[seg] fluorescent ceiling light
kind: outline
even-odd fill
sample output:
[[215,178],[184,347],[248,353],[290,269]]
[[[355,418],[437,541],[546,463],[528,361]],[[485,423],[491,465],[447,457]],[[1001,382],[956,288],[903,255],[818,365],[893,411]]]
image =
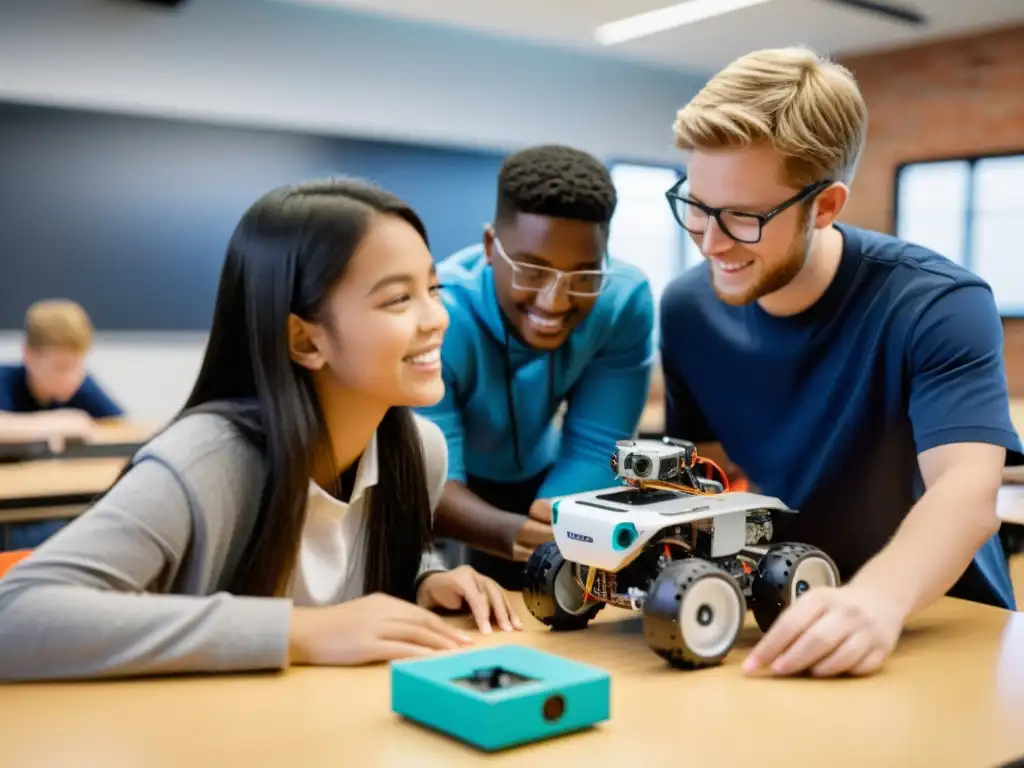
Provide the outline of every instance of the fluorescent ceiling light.
[[604,45],[611,45],[646,36],[713,17],[762,4],[770,0],[688,0],[674,5],[642,13],[616,21],[604,24],[597,28],[595,35],[597,41]]

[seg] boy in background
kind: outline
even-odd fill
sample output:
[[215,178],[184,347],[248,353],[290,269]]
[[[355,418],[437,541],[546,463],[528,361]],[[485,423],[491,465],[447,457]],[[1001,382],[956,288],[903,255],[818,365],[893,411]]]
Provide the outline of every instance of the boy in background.
[[641,271],[609,257],[606,248],[617,196],[608,170],[594,157],[568,146],[534,146],[507,158],[499,174],[494,224],[485,229],[482,243],[457,252],[438,265],[451,322],[441,350],[446,394],[440,403],[422,412],[443,428],[449,446],[449,480],[434,520],[438,535],[470,544],[470,565],[512,591],[520,589],[524,561],[538,544],[551,539],[549,497],[607,486],[616,482],[608,461],[616,441],[632,436],[647,399],[653,354],[654,305],[650,285]]
[[[26,313],[22,364],[0,365],[0,442],[23,442],[46,439],[54,450],[61,450],[65,440],[89,437],[97,421],[124,417],[122,410],[86,372],[86,359],[93,343],[94,331],[88,315],[79,304],[66,300],[48,300],[34,303]],[[47,521],[38,523],[13,525],[9,529],[10,547],[16,549],[36,546],[62,526],[65,521]]]

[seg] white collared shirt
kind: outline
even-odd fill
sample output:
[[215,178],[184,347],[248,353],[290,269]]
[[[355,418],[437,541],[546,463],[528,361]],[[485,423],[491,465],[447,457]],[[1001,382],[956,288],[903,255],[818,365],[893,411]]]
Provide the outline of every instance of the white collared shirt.
[[349,503],[341,501],[310,480],[306,518],[302,534],[299,557],[290,588],[290,594],[296,606],[319,606],[340,603],[363,595],[366,549],[365,545],[367,504],[370,490],[378,481],[376,438],[374,434],[359,461]]
[[[310,480],[306,517],[301,538],[299,558],[289,588],[289,595],[296,606],[307,607],[337,604],[362,596],[365,586],[367,505],[372,489],[378,482],[378,463],[376,433],[360,457],[349,503],[341,501]],[[419,571],[446,570],[448,566],[438,552],[431,551],[424,553]]]

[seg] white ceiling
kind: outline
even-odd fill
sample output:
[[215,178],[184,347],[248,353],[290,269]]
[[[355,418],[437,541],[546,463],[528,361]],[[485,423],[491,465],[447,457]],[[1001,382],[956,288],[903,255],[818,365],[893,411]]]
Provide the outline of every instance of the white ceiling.
[[899,47],[1004,26],[1024,24],[1024,0],[886,0],[920,10],[930,20],[926,26],[910,26],[826,0],[777,0],[619,45],[605,47],[594,41],[594,30],[600,24],[672,4],[673,0],[290,0],[310,4],[346,7],[362,12],[397,18],[435,22],[466,29],[669,67],[701,72],[715,71],[741,54],[760,48],[802,43],[834,56]]

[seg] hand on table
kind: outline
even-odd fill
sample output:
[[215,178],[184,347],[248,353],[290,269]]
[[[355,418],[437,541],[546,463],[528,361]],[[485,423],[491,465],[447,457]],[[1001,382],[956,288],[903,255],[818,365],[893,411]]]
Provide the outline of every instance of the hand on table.
[[55,410],[41,416],[41,430],[45,435],[51,451],[56,452],[63,451],[67,439],[80,439],[88,441],[92,438],[96,428],[96,423],[89,414],[81,410],[69,408]]
[[292,664],[325,665],[355,665],[423,655],[442,650],[452,650],[473,644],[471,638],[430,611],[406,601],[381,593],[373,593],[335,606],[292,609],[289,654]]
[[904,616],[890,595],[865,586],[852,584],[840,587],[818,587],[807,592],[786,609],[744,661],[743,671],[748,674],[768,669],[773,675],[790,675],[807,671],[820,677],[844,674],[865,675],[877,672],[896,645],[902,631]]
[[416,601],[421,607],[429,609],[438,607],[448,610],[457,610],[466,605],[473,615],[479,629],[484,633],[490,633],[492,615],[501,630],[522,629],[522,624],[513,609],[506,594],[494,580],[479,573],[471,567],[464,565],[449,571],[430,574],[421,581]]

